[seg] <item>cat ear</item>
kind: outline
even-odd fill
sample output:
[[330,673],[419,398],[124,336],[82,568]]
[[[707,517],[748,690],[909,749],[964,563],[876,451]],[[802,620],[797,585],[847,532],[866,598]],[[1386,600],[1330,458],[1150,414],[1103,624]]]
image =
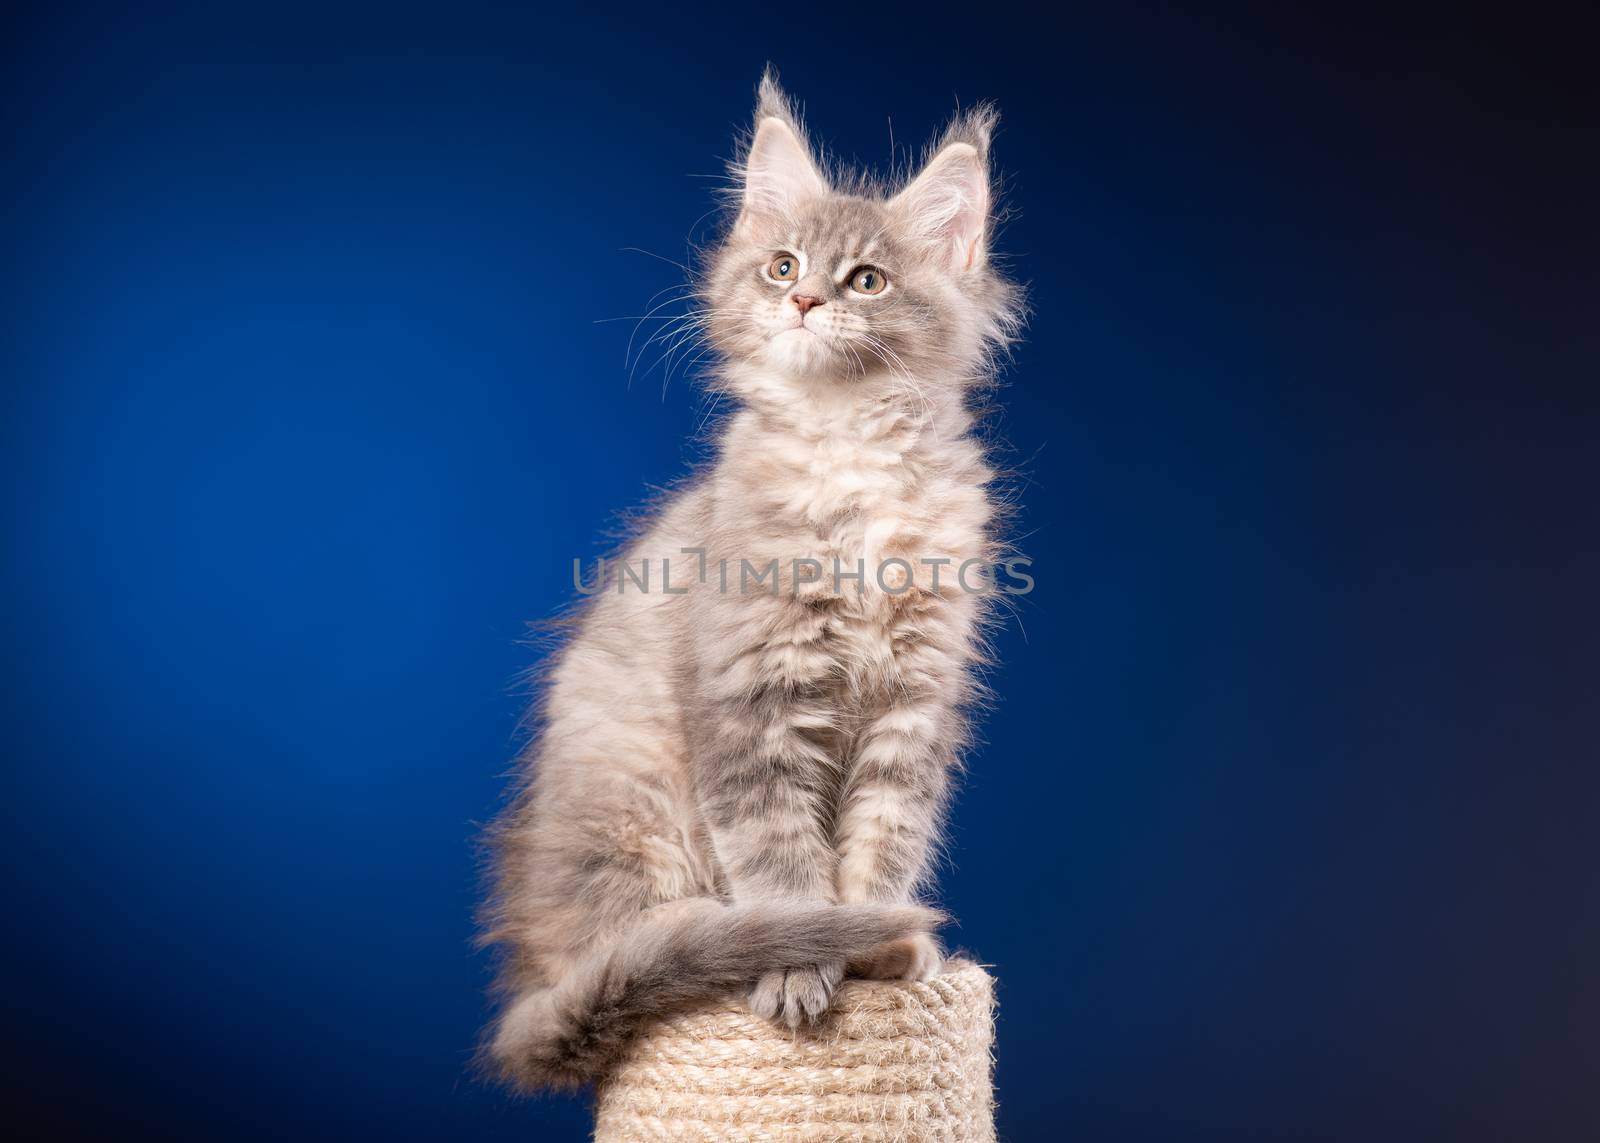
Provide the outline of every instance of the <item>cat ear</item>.
[[959,120],[947,133],[943,144],[911,183],[890,202],[913,234],[926,241],[947,256],[950,270],[963,273],[981,266],[986,256],[985,243],[991,204],[987,151],[994,120],[993,111],[983,107]]
[[747,227],[758,219],[783,218],[801,200],[825,194],[829,188],[815,164],[787,99],[769,72],[762,79],[754,134],[741,171],[742,203],[738,226]]

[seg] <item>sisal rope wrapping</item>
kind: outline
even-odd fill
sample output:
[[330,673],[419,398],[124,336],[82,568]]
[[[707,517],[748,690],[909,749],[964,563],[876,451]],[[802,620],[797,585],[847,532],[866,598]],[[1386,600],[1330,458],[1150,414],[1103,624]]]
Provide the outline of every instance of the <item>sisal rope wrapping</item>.
[[732,1003],[661,1019],[642,1030],[597,1094],[595,1143],[754,1143],[994,1143],[992,1077],[994,982],[984,969],[970,962],[952,961],[929,983],[848,981],[837,992],[830,1013],[816,1030],[793,1033]]

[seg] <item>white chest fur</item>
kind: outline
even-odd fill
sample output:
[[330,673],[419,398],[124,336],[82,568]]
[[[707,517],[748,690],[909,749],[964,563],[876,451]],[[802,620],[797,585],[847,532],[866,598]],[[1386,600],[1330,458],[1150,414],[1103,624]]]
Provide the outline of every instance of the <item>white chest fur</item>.
[[743,519],[731,531],[742,534],[752,561],[780,560],[787,576],[793,560],[814,561],[822,567],[809,589],[855,602],[870,612],[910,591],[951,583],[960,564],[984,557],[991,513],[985,490],[990,474],[963,418],[940,419],[893,404],[864,408],[846,406],[805,409],[806,415],[777,419],[753,415],[732,426],[721,471],[726,501]]

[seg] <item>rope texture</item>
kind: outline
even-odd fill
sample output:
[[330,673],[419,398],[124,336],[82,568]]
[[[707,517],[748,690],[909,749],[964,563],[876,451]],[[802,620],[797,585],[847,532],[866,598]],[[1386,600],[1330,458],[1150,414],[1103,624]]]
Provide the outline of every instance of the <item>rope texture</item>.
[[992,1078],[994,995],[992,977],[972,962],[950,961],[939,976],[927,983],[848,981],[837,991],[832,1009],[819,1028],[794,1034],[733,1004],[664,1018],[643,1029],[597,1094],[595,1143],[754,1143],[994,1143]]

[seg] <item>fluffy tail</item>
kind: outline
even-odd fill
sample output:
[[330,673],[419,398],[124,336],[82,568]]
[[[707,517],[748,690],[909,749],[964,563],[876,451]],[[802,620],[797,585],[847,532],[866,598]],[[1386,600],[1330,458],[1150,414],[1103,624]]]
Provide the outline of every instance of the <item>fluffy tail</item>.
[[571,1088],[595,1079],[614,1061],[632,1031],[646,1019],[687,1002],[706,999],[750,985],[767,970],[848,961],[887,941],[934,928],[943,918],[936,911],[918,906],[764,904],[728,905],[707,899],[675,903],[643,918],[602,949],[589,955],[555,986],[515,998],[502,1015],[486,1048],[496,1070],[509,1082],[524,1089]]

